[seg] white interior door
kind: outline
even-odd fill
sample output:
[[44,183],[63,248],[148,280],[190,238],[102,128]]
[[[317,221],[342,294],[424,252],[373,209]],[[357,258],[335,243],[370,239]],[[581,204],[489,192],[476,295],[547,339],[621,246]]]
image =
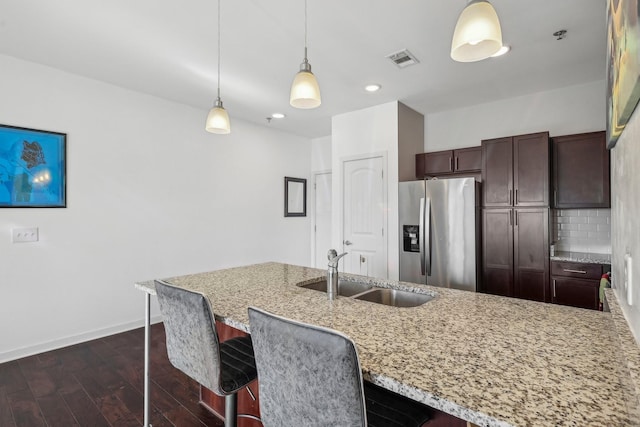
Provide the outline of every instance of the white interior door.
[[350,253],[343,258],[343,265],[346,272],[387,279],[386,219],[386,188],[384,178],[384,165],[383,156],[363,159],[349,160],[343,161],[343,250]]
[[328,263],[327,252],[331,247],[331,233],[332,197],[332,172],[326,172],[320,173],[314,175],[314,264],[315,268],[326,268]]

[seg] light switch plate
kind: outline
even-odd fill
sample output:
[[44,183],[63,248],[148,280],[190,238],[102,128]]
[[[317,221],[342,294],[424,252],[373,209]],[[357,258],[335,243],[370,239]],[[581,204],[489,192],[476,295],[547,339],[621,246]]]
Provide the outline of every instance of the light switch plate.
[[38,227],[33,227],[29,228],[16,228],[12,229],[12,243],[19,243],[36,242],[39,240],[38,231]]
[[633,287],[632,282],[633,278],[632,265],[632,257],[630,253],[626,253],[624,257],[624,286],[625,286],[627,302],[629,306],[633,305]]

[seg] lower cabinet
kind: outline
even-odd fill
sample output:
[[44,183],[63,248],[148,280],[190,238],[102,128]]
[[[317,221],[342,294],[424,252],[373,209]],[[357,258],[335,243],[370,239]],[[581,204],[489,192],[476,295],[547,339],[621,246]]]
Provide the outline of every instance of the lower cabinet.
[[484,208],[483,213],[483,243],[482,247],[483,271],[482,291],[486,293],[551,303],[549,280],[549,208]]
[[599,293],[600,279],[603,273],[609,270],[611,266],[600,264],[578,263],[558,261],[552,261],[551,277],[552,285],[552,302],[558,304],[597,310],[599,309]]

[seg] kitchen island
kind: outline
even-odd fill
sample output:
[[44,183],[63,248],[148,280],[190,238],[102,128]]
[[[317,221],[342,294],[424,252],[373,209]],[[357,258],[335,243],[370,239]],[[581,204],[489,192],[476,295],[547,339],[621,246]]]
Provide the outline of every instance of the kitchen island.
[[[365,379],[442,411],[482,426],[624,426],[640,424],[637,387],[639,362],[638,348],[630,334],[612,293],[608,293],[611,309],[608,313],[388,280],[378,280],[343,274],[343,278],[367,280],[377,286],[411,290],[435,295],[434,299],[418,307],[399,308],[343,297],[330,302],[324,293],[299,287],[325,277],[323,270],[276,263],[261,264],[164,279],[171,284],[204,293],[211,298],[217,321],[249,333],[247,307],[256,306],[282,316],[338,330],[350,336],[356,343]],[[153,281],[135,284],[139,288],[153,295]]]

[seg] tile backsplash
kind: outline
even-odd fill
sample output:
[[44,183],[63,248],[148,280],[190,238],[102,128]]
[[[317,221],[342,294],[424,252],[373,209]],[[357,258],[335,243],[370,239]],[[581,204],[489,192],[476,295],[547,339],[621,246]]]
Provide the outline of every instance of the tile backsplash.
[[611,254],[611,209],[557,209],[551,211],[552,229],[552,242],[555,242],[555,251],[561,251],[602,253]]

